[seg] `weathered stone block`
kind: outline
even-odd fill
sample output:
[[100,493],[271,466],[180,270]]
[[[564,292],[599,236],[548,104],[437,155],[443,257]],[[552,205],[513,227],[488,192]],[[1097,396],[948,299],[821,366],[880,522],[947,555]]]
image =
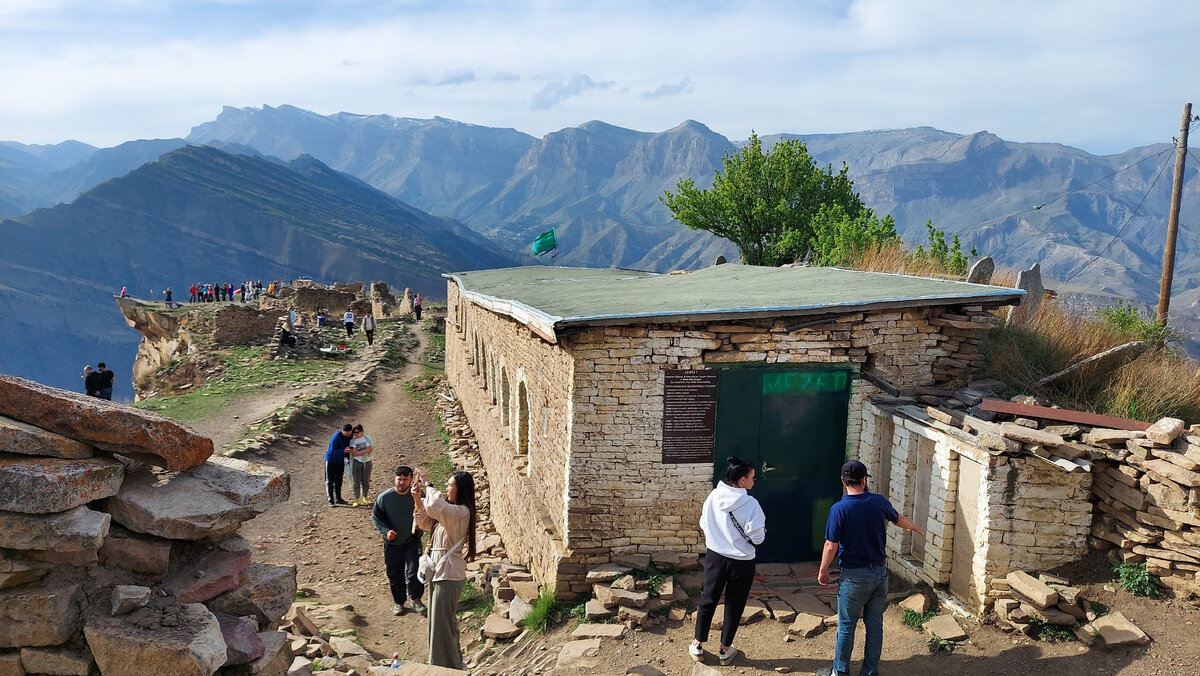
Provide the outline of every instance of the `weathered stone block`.
[[17,454],[76,459],[89,458],[93,457],[93,448],[88,445],[49,431],[0,415],[0,451]]
[[121,485],[124,472],[121,463],[108,458],[67,459],[12,456],[0,455],[0,510],[28,514],[43,514],[67,511],[91,501],[115,495]]
[[103,450],[133,457],[179,471],[198,465],[212,455],[214,450],[212,441],[165,417],[99,398],[50,387],[12,376],[0,375],[0,414],[91,445]]
[[56,676],[90,676],[93,672],[95,663],[89,651],[84,650],[33,648],[22,648],[21,653],[21,665],[30,674],[42,674]]
[[179,605],[167,599],[155,599],[150,604],[127,615],[112,617],[97,614],[84,625],[84,633],[89,647],[102,673],[119,673],[125,676],[160,676],[164,674],[183,676],[210,676],[226,662],[226,647],[218,621],[208,609],[198,603]]
[[239,616],[252,615],[258,620],[260,629],[276,626],[291,606],[295,598],[296,588],[296,567],[275,565],[252,562],[238,575],[238,587],[206,601],[206,605],[213,610]]
[[146,605],[152,596],[152,590],[147,587],[135,585],[116,585],[113,590],[111,597],[111,607],[110,616],[122,615],[133,611]]
[[181,603],[204,602],[222,593],[235,589],[238,585],[240,575],[250,563],[251,555],[248,550],[238,551],[228,551],[221,549],[215,549],[197,560],[189,561],[168,575],[163,584],[164,589]]
[[0,547],[11,549],[22,549],[69,551],[98,550],[109,530],[110,515],[91,510],[84,506],[79,506],[64,512],[34,515],[0,511]]
[[172,544],[170,540],[138,535],[119,527],[110,532],[99,551],[99,562],[106,565],[136,572],[142,572],[161,576],[168,572]]
[[76,635],[81,625],[80,611],[83,598],[80,585],[58,581],[58,575],[51,575],[43,583],[0,592],[0,648],[50,646],[63,644]]
[[239,617],[221,613],[214,613],[220,627],[223,639],[226,645],[226,665],[239,665],[246,664],[263,656],[265,652],[265,647],[257,632],[257,623],[253,617]]

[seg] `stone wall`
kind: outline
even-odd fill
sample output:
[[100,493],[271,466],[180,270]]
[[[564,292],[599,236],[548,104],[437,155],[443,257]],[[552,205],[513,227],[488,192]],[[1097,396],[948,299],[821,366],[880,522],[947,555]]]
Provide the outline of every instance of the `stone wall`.
[[294,599],[296,567],[252,563],[250,545],[236,534],[241,524],[289,497],[289,477],[279,469],[224,457],[212,458],[212,442],[162,417],[118,404],[0,375],[0,493],[0,672],[7,674],[42,673],[94,673],[142,676],[169,674],[260,673],[260,666],[290,662],[290,648],[283,632],[274,631]]
[[[461,299],[456,282],[448,282],[447,374],[477,435],[486,467],[494,474],[492,514],[515,559],[531,561],[532,571],[563,595],[587,591],[586,569],[623,553],[702,552],[703,538],[696,523],[703,500],[711,489],[712,463],[663,465],[661,461],[663,371],[732,363],[822,363],[869,367],[899,386],[925,386],[959,376],[979,363],[978,347],[993,321],[981,306],[915,309],[848,314],[817,325],[788,329],[812,318],[595,327],[562,337],[551,345],[522,324]],[[861,434],[863,397],[879,390],[861,380],[853,379],[848,426],[848,455],[854,455]],[[520,384],[525,383],[529,406],[524,417],[520,413]],[[523,452],[522,419],[528,420],[528,458]]]
[[[536,576],[565,599],[573,590],[554,583],[561,579],[560,567],[571,563],[565,540],[563,495],[565,491],[568,441],[571,361],[562,351],[530,335],[529,328],[468,303],[461,306],[456,284],[448,285],[449,316],[459,318],[446,326],[446,373],[463,406],[463,410],[477,438],[491,488],[491,517],[506,543],[509,557],[528,564]],[[519,394],[523,384],[529,400],[525,410],[527,444],[521,447],[522,433]]]
[[[916,407],[866,401],[858,455],[872,471],[872,489],[888,497],[895,507],[928,532],[922,547],[914,547],[914,536],[898,528],[889,528],[887,545],[892,571],[911,581],[951,585],[951,590],[977,610],[990,604],[989,590],[1005,589],[1003,579],[1012,570],[1048,570],[1077,560],[1087,553],[1087,537],[1091,524],[1091,493],[1093,475],[1088,464],[1069,470],[1041,456],[1015,455],[988,448],[934,425],[941,423],[921,416]],[[970,481],[960,481],[960,473],[966,462],[974,465]],[[1011,452],[1024,453],[1022,445],[1016,442]],[[974,511],[969,522],[962,512]],[[958,544],[956,560],[956,538],[966,538]],[[972,493],[959,496],[960,488]]]
[[260,297],[259,304],[263,309],[287,311],[291,308],[308,315],[315,316],[316,311],[324,309],[329,322],[334,322],[360,295],[350,290],[343,291],[323,288],[285,287],[281,294],[276,297],[264,295]]
[[276,333],[276,326],[283,313],[235,303],[230,303],[222,306],[212,313],[212,338],[217,345],[233,345],[269,341]]

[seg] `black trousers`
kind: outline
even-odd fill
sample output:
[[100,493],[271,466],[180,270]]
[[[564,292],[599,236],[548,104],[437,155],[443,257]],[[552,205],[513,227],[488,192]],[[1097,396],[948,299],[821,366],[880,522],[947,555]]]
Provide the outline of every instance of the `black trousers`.
[[[404,544],[398,545],[384,541],[384,556],[386,572],[393,601],[397,604],[404,604],[408,597],[418,601],[424,594],[424,586],[417,577],[418,564],[421,551],[420,538],[412,537]],[[403,535],[398,533],[397,540]]]
[[721,642],[724,647],[732,645],[754,579],[755,561],[733,559],[709,550],[704,554],[704,581],[697,612],[694,638],[702,643],[707,640],[716,607],[724,594],[724,618],[721,634]]
[[345,470],[345,465],[344,460],[339,459],[338,461],[325,463],[327,496],[330,503],[343,502],[342,493],[342,489]]
[[353,333],[354,324],[351,322],[345,322],[344,324],[348,337],[352,337]]
[[415,319],[419,321],[421,319],[422,311],[422,306],[415,306],[414,309]]
[[367,340],[369,346],[373,344],[373,338],[375,331],[373,330],[364,330]]

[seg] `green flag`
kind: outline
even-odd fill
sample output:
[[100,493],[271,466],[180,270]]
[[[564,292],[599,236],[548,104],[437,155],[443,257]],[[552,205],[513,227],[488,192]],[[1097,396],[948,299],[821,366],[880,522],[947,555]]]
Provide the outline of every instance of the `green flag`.
[[558,245],[556,235],[556,229],[552,229],[541,234],[532,242],[532,253],[536,256],[556,249]]

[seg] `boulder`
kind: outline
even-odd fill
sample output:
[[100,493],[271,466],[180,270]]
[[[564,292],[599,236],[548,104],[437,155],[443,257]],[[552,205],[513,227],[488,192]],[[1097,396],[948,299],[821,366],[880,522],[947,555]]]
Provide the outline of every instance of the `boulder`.
[[540,593],[539,586],[536,582],[510,582],[510,585],[514,591],[516,597],[521,599],[530,604],[536,601]]
[[697,662],[693,666],[689,674],[691,676],[724,676],[725,672],[713,667]]
[[222,613],[214,613],[220,627],[221,633],[226,646],[226,665],[239,665],[246,664],[263,656],[265,652],[265,647],[257,632],[257,623],[253,617],[239,617]]
[[752,599],[745,604],[738,624],[745,625],[761,619],[767,614],[766,606],[760,601]]
[[0,511],[18,512],[26,514],[43,514],[67,511],[91,501],[115,495],[122,484],[123,470],[121,463],[109,458],[69,459],[11,456],[0,455]]
[[108,533],[111,517],[107,514],[91,510],[84,506],[79,506],[64,512],[34,515],[0,511],[0,547],[24,550],[28,549],[66,551],[98,550]]
[[60,570],[51,573],[41,584],[0,591],[0,648],[53,646],[65,643],[77,634],[82,623],[80,614],[84,597],[79,584],[70,582],[68,572]]
[[1169,445],[1183,432],[1186,426],[1183,420],[1175,418],[1161,418],[1145,430],[1146,436],[1149,440],[1162,445]]
[[952,615],[947,614],[940,615],[924,623],[923,628],[925,633],[931,636],[936,636],[944,640],[951,641],[961,641],[965,640],[969,637],[961,628]]
[[95,664],[91,654],[85,649],[80,650],[35,648],[22,648],[21,653],[21,665],[28,674],[44,674],[58,676],[90,676],[93,672]]
[[251,508],[255,513],[261,514],[271,507],[286,501],[290,495],[290,477],[286,472],[273,466],[217,455],[191,470],[191,474],[238,506]]
[[790,634],[806,638],[810,638],[819,634],[825,630],[825,617],[805,612],[799,612],[796,617],[795,621],[789,626],[788,631]]
[[604,660],[600,657],[601,647],[601,639],[581,639],[569,641],[561,648],[555,667],[555,673],[569,673],[582,671],[593,673],[602,666]]
[[1130,621],[1120,612],[1114,611],[1093,621],[1089,627],[1098,633],[1108,646],[1132,644],[1130,645],[1143,645],[1149,643],[1150,639],[1148,635]]
[[234,589],[238,586],[240,573],[250,564],[251,555],[248,550],[236,551],[228,551],[218,548],[197,559],[191,560],[170,573],[164,581],[163,588],[181,603],[204,602],[220,594]]
[[52,567],[33,562],[5,559],[0,554],[0,590],[27,584],[38,581],[50,573]]
[[95,616],[84,625],[84,635],[101,672],[134,676],[160,676],[167,673],[176,676],[210,676],[226,662],[226,647],[218,620],[201,603],[178,604],[169,599],[156,598],[150,604],[129,614],[117,617]]
[[276,631],[260,632],[257,636],[264,647],[264,652],[262,656],[243,665],[226,666],[222,668],[222,675],[227,676],[286,676],[288,669],[292,662],[294,656],[285,632]]
[[132,457],[175,470],[182,470],[201,464],[214,453],[213,441],[165,417],[111,401],[46,386],[17,377],[0,375],[0,414],[94,446],[102,450]]
[[111,530],[99,551],[99,563],[131,571],[163,576],[168,572],[172,545],[170,540],[153,537],[142,536],[118,527]]
[[995,269],[995,261],[990,257],[984,256],[973,263],[968,271],[966,280],[968,283],[981,284],[989,284]]
[[0,416],[0,450],[15,454],[74,459],[92,458],[94,454],[93,447],[63,436],[4,416]]
[[1029,270],[1019,271],[1017,279],[1016,288],[1027,291],[1025,296],[1021,298],[1020,305],[1010,307],[1008,312],[1007,321],[1008,326],[1016,326],[1028,324],[1036,317],[1043,299],[1044,291],[1040,271],[1040,264],[1035,263]]
[[295,656],[286,672],[286,676],[309,676],[313,673],[312,668],[313,661],[305,657],[299,656]]
[[152,590],[147,587],[135,585],[116,585],[113,590],[111,597],[111,607],[110,616],[122,615],[133,611],[146,605],[152,596]]
[[[533,611],[533,606],[526,602],[518,595],[509,602],[508,617],[514,624],[519,624]],[[594,599],[589,602],[594,602]]]
[[645,591],[631,591],[614,588],[609,591],[609,599],[613,601],[618,605],[624,607],[628,607],[641,608],[645,606],[649,598],[649,593]]
[[328,640],[331,646],[338,657],[343,658],[351,656],[359,656],[368,655],[368,652],[359,644],[348,638],[340,636],[333,636]]
[[[271,501],[286,499],[287,492],[278,490],[274,482],[264,480],[258,483],[264,494],[257,499],[232,488],[230,484],[212,483],[216,477],[233,478],[237,472],[206,470],[198,476],[190,472],[167,472],[162,470],[130,472],[118,493],[105,501],[104,508],[120,524],[133,531],[171,539],[194,540],[219,537],[235,532],[240,525],[276,503]],[[253,483],[251,479],[244,478],[236,482],[239,487]],[[271,475],[281,471],[270,470]]]
[[898,606],[901,610],[911,610],[919,615],[923,615],[930,609],[931,603],[928,597],[920,593],[916,593],[911,595],[899,603]]
[[514,638],[521,633],[521,629],[508,619],[495,614],[492,614],[486,619],[482,630],[484,637],[499,640],[506,640]]
[[238,587],[210,599],[206,604],[212,610],[235,615],[252,615],[257,619],[260,629],[275,627],[287,612],[295,599],[297,566],[283,566],[252,562],[238,575]]
[[612,616],[612,611],[608,608],[598,599],[590,599],[586,602],[584,611],[586,619],[594,621],[608,618]]
[[618,619],[628,621],[638,625],[644,624],[647,620],[649,616],[649,612],[641,609],[624,606],[620,606],[617,611],[617,615]]

